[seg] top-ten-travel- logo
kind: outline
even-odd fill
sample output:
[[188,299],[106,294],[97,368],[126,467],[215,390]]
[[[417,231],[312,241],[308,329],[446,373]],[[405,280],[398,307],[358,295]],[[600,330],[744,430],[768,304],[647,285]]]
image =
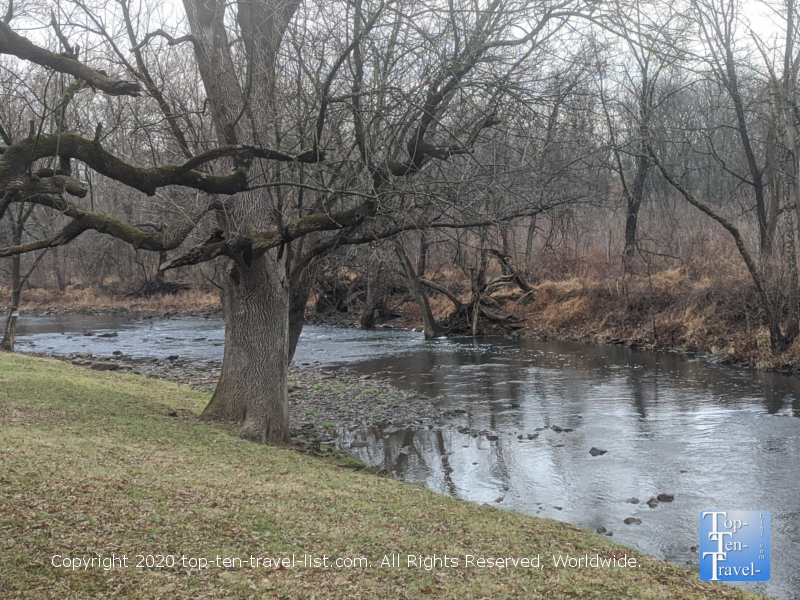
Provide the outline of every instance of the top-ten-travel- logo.
[[705,511],[700,513],[699,568],[700,579],[704,581],[766,581],[770,579],[770,513],[765,511]]

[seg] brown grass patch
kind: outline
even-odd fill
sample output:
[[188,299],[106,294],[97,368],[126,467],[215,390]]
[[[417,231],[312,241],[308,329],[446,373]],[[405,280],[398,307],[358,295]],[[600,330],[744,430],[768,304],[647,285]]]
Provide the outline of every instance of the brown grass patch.
[[570,298],[560,302],[555,302],[547,306],[541,313],[541,319],[547,326],[558,329],[571,325],[577,322],[582,322],[586,321],[592,317],[592,301],[586,296],[579,296]]
[[[64,291],[40,288],[25,289],[22,295],[20,309],[25,310],[106,311],[126,310],[136,312],[165,312],[169,311],[188,312],[216,310],[220,308],[219,294],[192,290],[173,295],[165,294],[142,298],[135,298],[112,293],[101,287],[70,286]],[[7,303],[11,300],[8,289],[0,290],[0,302]]]

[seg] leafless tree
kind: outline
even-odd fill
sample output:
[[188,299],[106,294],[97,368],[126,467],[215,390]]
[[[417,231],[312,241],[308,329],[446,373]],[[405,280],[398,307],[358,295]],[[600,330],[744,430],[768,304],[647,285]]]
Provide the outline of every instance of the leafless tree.
[[[0,52],[79,78],[76,84],[117,98],[123,118],[113,128],[117,141],[104,135],[104,126],[97,122],[94,133],[80,129],[45,129],[7,140],[0,159],[0,218],[10,206],[25,202],[56,212],[65,224],[54,236],[1,248],[0,257],[63,246],[89,230],[110,235],[142,251],[169,252],[179,248],[199,227],[208,229],[207,239],[160,265],[165,270],[225,257],[230,262],[222,296],[226,319],[226,345],[221,377],[204,416],[237,421],[243,438],[277,442],[288,440],[288,407],[285,375],[291,351],[289,316],[296,296],[302,300],[303,274],[316,258],[338,246],[365,242],[451,220],[457,207],[406,206],[410,186],[437,171],[435,163],[468,156],[486,130],[498,125],[498,114],[517,76],[551,51],[567,19],[595,9],[579,0],[528,2],[509,0],[418,3],[363,0],[339,4],[279,0],[227,3],[217,0],[183,0],[187,28],[152,27],[146,13],[128,0],[103,7],[75,1],[73,13],[54,15],[51,25],[62,48],[53,52],[13,31],[14,8],[10,5],[0,28]],[[99,212],[87,206],[88,174],[134,191],[139,202],[180,189],[196,192],[176,194],[177,204],[160,219],[166,227],[137,227],[122,216]],[[158,54],[174,47],[191,49],[186,71],[199,73],[203,96],[177,98],[167,76],[157,73]],[[92,41],[92,53],[83,55],[68,39],[79,34]],[[139,148],[127,153],[126,125],[131,122]],[[41,169],[57,156],[57,168]],[[211,137],[202,127],[210,122]]]
[[[734,2],[723,0],[694,0],[691,7],[705,50],[697,70],[702,76],[694,87],[696,111],[690,115],[672,115],[672,126],[664,118],[658,127],[650,127],[647,143],[650,156],[666,180],[691,204],[721,225],[733,238],[761,299],[773,351],[784,352],[798,335],[798,281],[794,223],[797,207],[793,189],[796,160],[793,149],[797,140],[796,87],[797,58],[794,47],[796,13],[792,1],[783,7],[784,49],[777,68],[769,58],[764,41],[748,29]],[[719,184],[729,179],[730,197],[700,192],[697,176],[703,155],[714,158]],[[755,215],[758,234],[756,249],[747,243],[736,201],[737,196],[743,198],[745,215],[751,210]],[[759,49],[766,65],[765,69],[758,69],[744,53],[753,54],[753,44]],[[784,219],[782,253],[778,253],[775,245],[781,213]],[[743,71],[748,71],[749,104],[745,102]],[[728,132],[735,132],[738,143],[733,144]],[[781,284],[784,273],[788,273],[788,287]],[[726,110],[725,99],[729,101],[730,111]]]

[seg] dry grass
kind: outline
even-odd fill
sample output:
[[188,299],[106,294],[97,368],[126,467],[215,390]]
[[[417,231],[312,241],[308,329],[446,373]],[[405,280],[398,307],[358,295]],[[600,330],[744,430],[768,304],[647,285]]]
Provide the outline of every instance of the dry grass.
[[561,301],[554,301],[546,305],[540,316],[541,320],[547,327],[559,330],[566,328],[572,325],[584,323],[591,319],[593,314],[593,304],[590,298],[584,295],[567,298]]
[[[220,309],[220,302],[218,294],[191,290],[173,295],[166,294],[143,298],[135,298],[112,293],[102,286],[70,286],[63,292],[57,289],[47,289],[41,288],[25,289],[22,295],[20,309],[25,310],[59,310],[80,312],[87,311],[178,312],[194,312]],[[9,302],[10,296],[7,289],[0,290],[0,304]]]
[[[583,261],[567,261],[569,270],[581,274],[543,280],[534,285],[535,293],[522,300],[513,313],[522,319],[521,326],[528,336],[549,339],[576,339],[606,342],[617,341],[640,347],[717,354],[727,360],[773,369],[787,363],[800,364],[800,343],[781,357],[773,356],[766,341],[759,300],[753,284],[742,262],[734,257],[720,255],[715,258],[707,257],[682,266],[666,263],[659,268],[639,262],[626,272],[614,267],[604,256],[583,257]],[[442,270],[435,280],[468,298],[469,293],[463,274],[449,268]],[[403,315],[399,323],[408,327],[418,327],[421,323],[418,306],[412,301],[403,305]],[[441,320],[452,311],[452,304],[441,295],[432,295],[431,304],[435,316]],[[502,312],[509,313],[520,294],[502,290],[492,296],[503,306]]]
[[522,317],[528,334],[536,337],[566,339],[618,340],[634,345],[650,348],[668,348],[706,353],[718,353],[725,349],[727,359],[756,364],[759,360],[763,364],[776,360],[757,340],[761,330],[761,316],[756,292],[747,274],[736,268],[729,267],[712,270],[709,263],[708,268],[688,267],[671,267],[649,272],[640,269],[637,273],[602,279],[592,276],[544,281],[537,285],[535,296],[518,309],[516,314]]
[[[756,599],[760,596],[720,584],[701,583],[697,574],[610,543],[608,539],[564,523],[507,512],[442,496],[419,487],[339,468],[330,461],[245,442],[221,427],[200,423],[195,416],[208,397],[180,385],[111,373],[97,373],[53,361],[0,353],[0,556],[0,597],[5,599],[86,598],[169,599],[192,598],[365,598],[551,599],[578,598],[657,600]],[[287,557],[293,554],[327,558],[364,557],[370,562],[367,568],[265,568],[244,564],[229,568],[214,564],[216,557]],[[638,568],[555,568],[552,555],[635,556]],[[464,554],[509,557],[543,556],[544,569],[466,567]],[[53,567],[52,557],[109,558],[127,556],[128,567],[105,570],[100,566],[74,570]],[[459,557],[458,568],[407,568],[407,555]],[[137,568],[136,554],[177,556],[176,566]],[[206,557],[213,565],[203,569],[183,567],[181,557]],[[401,554],[402,567],[379,566],[385,554]]]

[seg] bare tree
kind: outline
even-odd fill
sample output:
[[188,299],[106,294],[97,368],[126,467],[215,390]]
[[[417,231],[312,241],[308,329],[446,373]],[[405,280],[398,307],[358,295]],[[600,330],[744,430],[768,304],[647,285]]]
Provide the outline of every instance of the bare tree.
[[[783,353],[798,335],[798,283],[794,217],[797,208],[793,186],[796,160],[793,149],[797,138],[797,116],[795,106],[797,59],[793,50],[795,9],[792,2],[785,7],[785,45],[781,67],[776,68],[768,58],[763,42],[750,32],[750,38],[762,51],[768,75],[751,65],[750,96],[761,100],[760,105],[745,105],[740,73],[748,63],[737,52],[737,45],[745,47],[744,35],[737,36],[737,28],[744,28],[734,2],[697,1],[692,6],[707,53],[703,58],[709,76],[698,80],[694,87],[701,94],[695,100],[695,114],[674,114],[670,125],[663,114],[659,126],[649,128],[647,147],[651,158],[669,184],[690,203],[722,226],[732,237],[751,277],[761,301],[773,351]],[[718,185],[729,179],[730,197],[702,193],[698,188],[698,157],[712,156],[719,174]],[[741,208],[731,201],[742,188],[752,193],[743,194],[745,211],[754,211],[758,237],[755,251],[748,243],[742,225]],[[784,218],[783,234],[784,252],[778,254],[775,244],[779,227],[777,216],[782,213]],[[773,164],[766,178],[758,157],[773,155]],[[756,125],[765,121],[771,134],[755,136],[753,131],[764,131]],[[732,118],[728,119],[721,98],[729,98]],[[728,131],[735,131],[739,144],[731,144]],[[743,156],[745,168],[744,175],[736,167]],[[773,189],[771,206],[767,201],[770,185]],[[788,288],[781,283],[786,272],[789,280]]]
[[607,125],[614,169],[619,179],[626,205],[623,256],[627,261],[634,256],[638,241],[637,236],[640,210],[646,194],[646,185],[651,164],[644,142],[651,116],[663,96],[670,93],[662,84],[670,65],[682,60],[680,49],[683,43],[679,16],[661,7],[654,7],[651,2],[635,0],[631,2],[618,3],[613,14],[613,24],[630,59],[628,64],[622,63],[621,81],[615,83],[614,101],[620,105],[621,114],[614,117],[609,106],[610,100],[602,76],[600,94]]
[[[403,204],[405,181],[424,176],[434,163],[469,154],[484,131],[498,123],[498,108],[508,97],[509,83],[554,37],[567,19],[588,8],[578,0],[534,3],[509,0],[441,2],[421,7],[414,3],[360,0],[348,5],[301,4],[299,0],[262,0],[229,4],[220,0],[183,0],[189,31],[148,30],[146,19],[138,20],[130,2],[123,0],[111,14],[79,2],[83,16],[55,26],[65,50],[61,55],[45,50],[11,31],[12,9],[3,23],[0,51],[76,77],[107,94],[128,95],[126,110],[142,123],[140,106],[164,116],[159,123],[137,124],[136,130],[150,155],[125,159],[120,147],[107,142],[99,123],[94,132],[42,131],[8,142],[0,159],[0,218],[10,205],[26,202],[57,212],[66,222],[56,235],[0,249],[1,257],[65,245],[89,230],[109,235],[142,250],[165,253],[180,247],[209,218],[207,239],[161,265],[164,270],[225,257],[230,262],[222,294],[227,326],[222,375],[204,417],[238,421],[243,438],[278,442],[288,440],[288,405],[285,374],[291,351],[289,320],[295,284],[301,298],[303,274],[316,258],[338,245],[360,243],[429,225],[420,216],[430,208],[411,211]],[[124,219],[86,207],[87,183],[79,174],[89,172],[150,197],[176,187],[197,191],[183,196],[162,230],[135,227]],[[153,76],[150,47],[187,46],[201,80],[214,138],[191,139],[189,123],[202,122],[182,114],[181,102],[170,98],[166,81]],[[66,36],[78,31],[91,36],[114,66],[136,81],[124,81],[88,67]],[[57,158],[61,167],[40,173],[40,163]],[[302,44],[303,35],[320,45]]]

